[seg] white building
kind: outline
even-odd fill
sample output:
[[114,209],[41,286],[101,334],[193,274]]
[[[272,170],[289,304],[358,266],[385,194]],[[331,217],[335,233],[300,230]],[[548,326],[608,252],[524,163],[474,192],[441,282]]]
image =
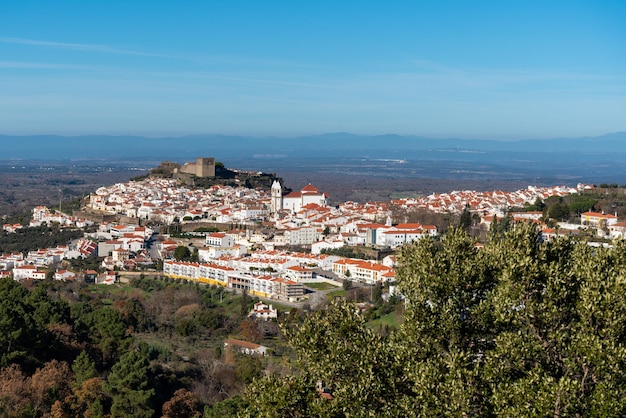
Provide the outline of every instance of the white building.
[[599,228],[603,228],[612,226],[618,222],[618,218],[614,215],[594,212],[585,212],[581,214],[581,225],[598,227]]
[[252,310],[248,316],[254,318],[267,320],[272,319],[277,319],[278,310],[274,309],[272,305],[268,305],[260,301],[255,303]]
[[310,280],[313,278],[313,270],[311,269],[299,266],[291,266],[286,269],[286,277],[294,281],[299,282]]
[[285,230],[284,234],[288,244],[293,246],[302,245],[310,245],[317,241],[318,236],[317,232],[317,228],[313,227],[300,227],[298,228],[293,228]]
[[70,271],[66,270],[57,270],[54,274],[54,279],[57,280],[61,281],[74,280],[76,279],[76,274]]
[[240,245],[236,245],[231,247],[219,247],[211,246],[202,248],[198,250],[198,262],[205,262],[217,259],[218,258],[226,256],[235,257],[239,257],[243,256],[246,252],[246,248]]
[[341,240],[336,240],[332,241],[322,241],[316,242],[311,245],[311,253],[316,255],[321,254],[321,251],[325,249],[335,249],[340,248],[344,246],[344,242]]
[[396,248],[402,245],[415,241],[428,236],[437,236],[437,230],[435,226],[426,226],[418,224],[400,224],[393,227],[385,227],[376,229],[374,237],[376,245],[388,247],[392,248]]
[[25,265],[27,266],[15,267],[13,270],[13,276],[14,280],[33,279],[37,279],[41,280],[45,279],[46,271],[39,271],[36,266],[30,265]]
[[[315,204],[323,207],[327,206],[327,195],[321,192],[310,183],[298,192],[292,192],[282,197],[282,201],[280,207],[282,209],[288,210],[294,213],[300,212],[301,208],[309,204]],[[272,204],[276,204],[274,195],[272,194]],[[276,193],[274,189],[273,193]]]
[[215,233],[211,233],[206,236],[206,246],[225,247],[231,247],[235,244],[232,236],[222,233],[217,232]]

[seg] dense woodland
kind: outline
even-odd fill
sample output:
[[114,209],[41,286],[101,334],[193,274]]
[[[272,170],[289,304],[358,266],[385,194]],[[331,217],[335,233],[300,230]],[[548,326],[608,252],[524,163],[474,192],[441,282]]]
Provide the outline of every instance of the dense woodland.
[[[137,416],[152,417],[227,417],[246,413],[249,401],[242,396],[247,385],[265,375],[286,376],[294,372],[293,351],[284,338],[276,321],[264,321],[247,318],[254,300],[246,294],[234,294],[221,288],[139,276],[128,286],[103,286],[47,281],[37,282],[0,279],[0,416],[13,417]],[[382,316],[389,315],[399,306],[397,299],[385,304],[381,297],[381,287],[370,290],[352,288],[341,292],[350,301],[374,300],[367,314],[372,324]],[[264,357],[250,356],[224,348],[224,340],[231,337],[271,346],[271,353]],[[293,308],[280,315],[280,325],[297,326],[307,317],[304,311]],[[390,326],[380,324],[377,330],[388,335]]]
[[11,279],[0,279],[0,416],[12,417],[141,416],[147,417],[228,416],[219,411],[241,408],[244,403],[240,396],[246,384],[266,371],[281,371],[280,356],[264,359],[246,356],[222,348],[224,339],[233,336],[252,341],[270,341],[278,355],[286,350],[276,323],[254,321],[246,318],[254,300],[246,295],[235,295],[218,288],[140,277],[127,287],[99,287],[75,283],[39,282],[16,282]]

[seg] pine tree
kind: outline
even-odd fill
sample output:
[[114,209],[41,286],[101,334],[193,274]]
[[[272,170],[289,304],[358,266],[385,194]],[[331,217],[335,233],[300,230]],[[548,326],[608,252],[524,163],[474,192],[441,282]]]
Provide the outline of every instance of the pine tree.
[[151,418],[154,412],[151,402],[151,398],[154,394],[154,389],[148,389],[148,375],[147,370],[148,362],[146,358],[136,351],[129,351],[120,358],[118,362],[114,365],[105,383],[104,388],[105,392],[112,398],[111,413],[112,417],[126,417],[126,416]]
[[97,376],[97,372],[95,367],[95,363],[89,356],[86,351],[82,351],[72,364],[72,370],[75,375],[75,386],[81,386],[87,380]]

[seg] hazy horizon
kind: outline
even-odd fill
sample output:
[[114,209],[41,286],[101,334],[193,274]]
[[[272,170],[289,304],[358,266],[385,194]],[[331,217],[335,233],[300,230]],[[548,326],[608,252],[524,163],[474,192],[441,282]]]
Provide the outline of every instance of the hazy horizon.
[[65,134],[59,133],[12,134],[4,132],[0,132],[0,136],[29,138],[27,137],[59,137],[64,138],[99,137],[112,137],[116,138],[133,137],[151,139],[185,138],[204,137],[208,138],[223,137],[270,140],[272,139],[283,140],[305,138],[310,138],[332,136],[351,136],[368,138],[381,137],[395,137],[416,139],[439,140],[484,141],[508,142],[541,141],[577,139],[586,139],[601,138],[609,136],[626,134],[626,130],[624,131],[603,132],[596,135],[586,135],[531,137],[519,136],[521,137],[507,137],[497,135],[493,137],[483,137],[463,135],[452,135],[448,136],[442,135],[400,134],[393,132],[386,132],[366,134],[344,131],[330,132],[308,133],[297,135],[264,135],[225,133],[221,132],[187,133],[172,135],[165,134],[157,135],[146,135],[127,133],[110,134],[104,133]]

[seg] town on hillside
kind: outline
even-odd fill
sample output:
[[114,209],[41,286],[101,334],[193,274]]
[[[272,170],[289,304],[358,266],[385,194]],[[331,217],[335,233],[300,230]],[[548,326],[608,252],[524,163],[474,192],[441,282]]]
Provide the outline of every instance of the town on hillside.
[[[167,277],[209,284],[247,292],[264,299],[286,302],[301,302],[309,297],[307,285],[321,281],[340,286],[346,281],[369,285],[394,283],[395,252],[399,247],[426,237],[437,237],[441,232],[437,226],[410,221],[411,214],[416,212],[453,215],[462,219],[465,213],[473,227],[486,232],[494,221],[531,222],[539,225],[544,241],[559,235],[579,235],[584,231],[598,245],[610,245],[610,240],[625,237],[626,222],[620,222],[615,214],[590,211],[581,212],[577,222],[552,220],[541,210],[514,210],[533,207],[549,199],[576,195],[592,188],[588,185],[543,187],[532,187],[512,192],[456,191],[417,198],[398,199],[387,202],[346,202],[329,207],[327,194],[310,184],[297,191],[285,191],[281,180],[275,179],[269,188],[216,184],[204,188],[191,186],[179,177],[149,176],[144,178],[99,188],[85,199],[83,209],[71,215],[42,206],[34,207],[29,225],[4,224],[5,233],[14,233],[20,229],[49,225],[84,230],[83,235],[62,246],[0,255],[0,275],[18,280],[53,278],[57,280],[82,280],[106,284],[116,283],[123,272],[158,271]],[[199,158],[196,162],[177,167],[163,164],[175,173],[210,177],[215,175],[215,159]],[[67,260],[98,257],[99,268],[73,272]]]

